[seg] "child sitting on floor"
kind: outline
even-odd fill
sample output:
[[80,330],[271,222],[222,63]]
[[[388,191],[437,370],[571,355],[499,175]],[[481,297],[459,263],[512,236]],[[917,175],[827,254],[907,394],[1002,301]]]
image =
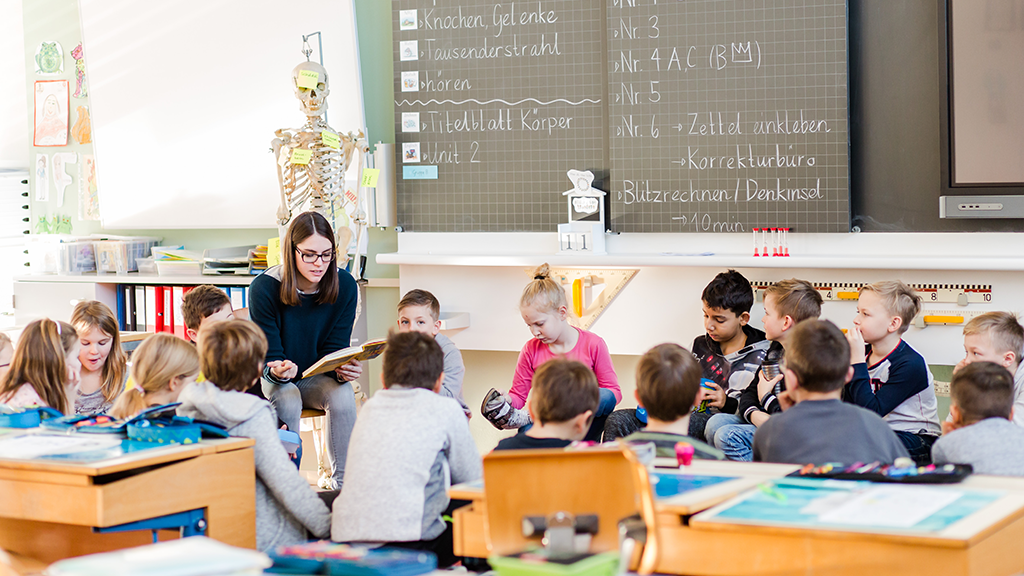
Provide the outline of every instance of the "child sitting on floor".
[[199,285],[187,292],[182,299],[182,312],[186,335],[190,341],[196,342],[204,327],[220,321],[233,319],[234,315],[230,299],[224,291],[212,285]]
[[201,370],[208,380],[186,386],[178,396],[178,414],[215,423],[227,428],[231,435],[251,438],[255,441],[254,452],[256,479],[256,548],[260,551],[271,551],[280,546],[297,544],[312,538],[327,538],[330,531],[330,511],[292,464],[278,436],[274,410],[267,401],[245,393],[260,377],[267,348],[266,337],[256,324],[242,320],[226,320],[205,328],[199,338],[198,347]]
[[441,348],[444,355],[444,379],[440,393],[444,396],[457,400],[468,418],[472,414],[463,397],[462,391],[465,368],[461,353],[454,343],[446,336],[440,333],[440,304],[433,294],[424,290],[414,289],[405,294],[398,305],[398,325],[400,331],[418,331],[432,336]]
[[651,349],[642,356],[638,365],[636,380],[637,385],[636,394],[638,403],[646,409],[648,420],[646,428],[627,436],[624,440],[631,443],[654,442],[658,457],[676,457],[675,446],[680,441],[694,446],[694,458],[720,460],[725,458],[724,454],[700,441],[687,436],[690,415],[698,400],[701,376],[700,366],[689,351],[675,344],[661,344]]
[[482,476],[482,463],[461,408],[455,400],[437,394],[443,382],[443,353],[433,337],[419,332],[400,332],[389,335],[383,366],[383,388],[364,404],[352,432],[348,453],[345,480],[333,507],[332,541],[386,543],[393,546],[432,551],[437,555],[439,567],[447,567],[455,562],[451,524],[442,519],[449,507],[448,480],[453,484],[476,480]]
[[599,402],[599,387],[592,371],[580,362],[566,359],[553,359],[543,364],[534,374],[530,396],[527,405],[533,425],[527,432],[506,438],[499,442],[495,450],[550,448],[561,448],[584,438],[589,429]]
[[74,414],[74,390],[79,381],[81,366],[79,358],[81,347],[78,335],[73,326],[67,323],[43,318],[30,323],[20,335],[9,369],[0,383],[0,403],[13,408],[24,408],[34,406],[53,408],[65,414]]
[[524,409],[535,372],[541,365],[555,357],[562,356],[580,361],[595,373],[600,389],[600,403],[593,422],[586,436],[586,440],[600,440],[606,419],[621,399],[621,392],[607,346],[603,339],[595,334],[572,326],[568,321],[568,305],[564,289],[560,284],[551,279],[548,265],[544,264],[535,271],[533,281],[525,288],[520,301],[520,311],[533,336],[520,353],[512,384],[507,397],[494,389],[490,390],[483,400],[482,413],[497,429],[520,429],[530,423],[529,415]]
[[861,287],[856,316],[847,334],[850,345],[854,376],[844,391],[844,399],[872,411],[883,417],[901,439],[911,456],[918,465],[927,465],[931,459],[931,448],[941,431],[937,415],[937,402],[932,383],[932,375],[923,357],[901,338],[921,308],[921,298],[900,281],[884,281]]
[[971,464],[975,473],[1001,475],[1024,476],[1024,429],[1012,423],[1014,412],[1014,382],[1008,371],[1001,365],[983,361],[973,363],[959,370],[953,377],[951,384],[951,421],[943,424],[944,435],[932,445],[932,457],[935,464],[946,463]]
[[1021,363],[1021,355],[1024,348],[1024,329],[1014,314],[1007,312],[987,312],[968,321],[963,330],[964,340],[965,358],[958,363],[954,369],[954,374],[965,366],[975,362],[983,361],[992,362],[1004,367],[1012,375],[1014,384],[1013,422],[1019,426],[1024,426],[1024,363]]
[[848,465],[875,462],[888,464],[909,454],[900,440],[879,416],[871,411],[840,401],[844,385],[852,377],[854,369],[848,363],[849,345],[841,331],[831,322],[811,319],[797,324],[788,335],[783,371],[788,389],[777,396],[783,412],[772,416],[757,429],[753,442],[754,461],[802,464],[838,463]]
[[176,336],[164,332],[149,337],[134,351],[130,370],[134,386],[120,395],[110,412],[112,416],[121,419],[129,419],[147,408],[176,402],[182,390],[187,386],[195,382],[200,370],[199,356],[195,346]]

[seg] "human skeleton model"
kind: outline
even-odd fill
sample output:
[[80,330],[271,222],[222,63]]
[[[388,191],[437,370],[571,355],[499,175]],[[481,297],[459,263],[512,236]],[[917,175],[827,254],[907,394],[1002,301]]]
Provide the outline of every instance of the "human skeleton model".
[[[330,94],[327,71],[317,63],[306,61],[292,69],[293,87],[307,121],[300,129],[277,129],[272,145],[276,161],[281,203],[277,213],[279,233],[283,237],[293,216],[307,210],[313,210],[325,216],[334,225],[337,250],[344,255],[353,236],[344,218],[339,226],[337,213],[345,205],[344,178],[354,154],[358,155],[359,177],[361,182],[364,156],[368,149],[363,133],[339,134],[322,119],[327,109],[326,97]],[[357,186],[357,196],[354,200],[355,207],[351,217],[357,227],[357,247],[367,223],[361,190],[361,186]],[[313,87],[302,87],[303,83]]]

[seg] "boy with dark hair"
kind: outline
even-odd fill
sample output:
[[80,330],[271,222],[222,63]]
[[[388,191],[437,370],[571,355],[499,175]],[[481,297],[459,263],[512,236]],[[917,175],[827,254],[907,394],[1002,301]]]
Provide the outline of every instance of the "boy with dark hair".
[[842,402],[841,397],[844,385],[854,374],[848,362],[849,348],[845,335],[829,321],[807,320],[796,325],[787,337],[787,347],[783,371],[788,389],[777,396],[784,412],[773,416],[759,427],[754,435],[753,456],[755,461],[803,464],[874,462],[891,463],[897,458],[908,456],[907,451],[897,436],[878,415],[865,409]]
[[922,299],[911,289],[900,281],[884,281],[861,287],[856,316],[847,334],[851,350],[851,363],[855,374],[843,393],[847,401],[873,411],[882,416],[899,437],[918,465],[927,465],[931,460],[931,447],[941,432],[937,414],[937,402],[932,383],[932,375],[923,357],[901,339],[920,309]]
[[1002,365],[983,361],[966,365],[953,376],[951,384],[951,421],[943,424],[945,434],[932,445],[932,457],[935,463],[956,463],[972,465],[975,473],[999,475],[1024,476],[1024,429],[1012,423],[1014,390],[1013,378]]
[[225,427],[232,436],[250,437],[255,441],[254,454],[256,477],[256,546],[258,550],[270,552],[280,546],[302,543],[311,537],[324,538],[330,535],[331,512],[292,464],[278,436],[276,413],[267,401],[245,393],[260,377],[267,348],[267,341],[262,331],[253,323],[241,320],[227,320],[204,328],[198,343],[201,369],[208,380],[187,385],[179,394],[177,413],[183,416],[210,421]]
[[454,343],[446,336],[440,333],[440,304],[433,294],[425,290],[415,289],[405,294],[398,305],[398,329],[403,332],[412,331],[420,332],[432,336],[441,348],[444,356],[444,379],[439,394],[457,400],[467,417],[471,417],[471,412],[464,400],[462,391],[465,368],[461,353]]
[[556,358],[541,365],[534,374],[527,406],[533,425],[527,432],[501,440],[495,450],[549,448],[561,448],[584,438],[591,424],[599,403],[599,389],[595,375],[587,366],[578,361],[562,358]]
[[188,339],[194,342],[198,340],[202,328],[213,323],[234,318],[230,299],[224,291],[212,285],[200,285],[190,290],[183,296],[181,309]]
[[1021,355],[1024,350],[1024,330],[1015,314],[999,311],[986,313],[969,320],[963,329],[964,339],[965,358],[958,363],[954,369],[954,374],[965,366],[975,362],[983,361],[992,362],[1004,367],[1013,376],[1014,386],[1014,414],[1012,419],[1015,424],[1024,427],[1024,366],[1021,362]]
[[657,455],[663,457],[675,457],[675,445],[679,442],[685,442],[694,446],[694,458],[722,460],[724,456],[721,452],[687,435],[691,413],[698,400],[701,376],[700,367],[690,352],[674,343],[657,345],[642,356],[637,368],[636,395],[639,404],[646,409],[648,420],[646,428],[627,436],[624,440],[631,443],[654,443]]
[[453,484],[479,479],[482,475],[482,462],[468,428],[468,422],[457,402],[438,394],[443,381],[443,352],[431,336],[417,332],[397,332],[388,337],[382,376],[384,387],[364,404],[353,430],[348,452],[345,480],[333,508],[332,540],[340,542],[386,543],[390,545],[431,551],[437,554],[440,568],[454,564],[452,528],[442,517],[450,506],[446,488],[446,468]]
[[714,441],[705,435],[706,422],[716,413],[737,414],[741,393],[754,381],[756,373],[766,357],[770,344],[764,332],[748,325],[754,298],[753,290],[748,280],[734,269],[719,274],[707,285],[702,294],[702,305],[706,334],[695,338],[692,350],[700,364],[703,377],[708,388],[702,389],[697,400],[708,400],[707,411],[692,413],[690,420],[689,435],[701,440]]
[[[752,444],[756,428],[764,423],[770,415],[782,411],[775,397],[787,388],[781,374],[770,375],[761,369],[740,396],[738,414],[719,413],[711,417],[706,427],[706,435],[711,443],[724,452],[730,460],[750,461],[753,455]],[[787,279],[775,283],[765,288],[763,301],[765,312],[763,323],[766,337],[771,343],[763,363],[777,368],[783,357],[784,351],[781,340],[788,331],[801,321],[816,318],[820,315],[822,300],[820,293],[807,280]]]

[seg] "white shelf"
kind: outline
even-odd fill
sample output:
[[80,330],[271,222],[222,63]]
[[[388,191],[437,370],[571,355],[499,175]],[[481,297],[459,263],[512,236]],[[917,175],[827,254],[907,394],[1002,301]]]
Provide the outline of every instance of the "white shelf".
[[634,267],[641,266],[788,269],[864,269],[1024,271],[1024,258],[1018,257],[863,257],[825,256],[757,257],[737,255],[685,256],[641,254],[612,254],[601,256],[577,256],[553,254],[512,255],[445,254],[384,253],[377,256],[377,264],[438,266],[507,267],[534,267],[546,262],[553,266],[597,267]]
[[256,276],[248,275],[167,275],[132,273],[126,274],[100,274],[92,273],[79,275],[65,275],[43,274],[17,276],[13,278],[15,282],[74,283],[131,284],[176,285],[190,285],[211,284],[223,286],[248,286]]

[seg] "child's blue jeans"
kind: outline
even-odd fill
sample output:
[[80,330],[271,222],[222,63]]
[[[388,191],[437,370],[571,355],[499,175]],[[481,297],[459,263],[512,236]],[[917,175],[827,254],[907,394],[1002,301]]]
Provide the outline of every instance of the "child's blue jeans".
[[705,431],[706,436],[714,446],[723,452],[729,460],[742,461],[752,461],[752,442],[756,427],[748,423],[741,417],[731,414],[720,413],[714,415],[708,420]]

